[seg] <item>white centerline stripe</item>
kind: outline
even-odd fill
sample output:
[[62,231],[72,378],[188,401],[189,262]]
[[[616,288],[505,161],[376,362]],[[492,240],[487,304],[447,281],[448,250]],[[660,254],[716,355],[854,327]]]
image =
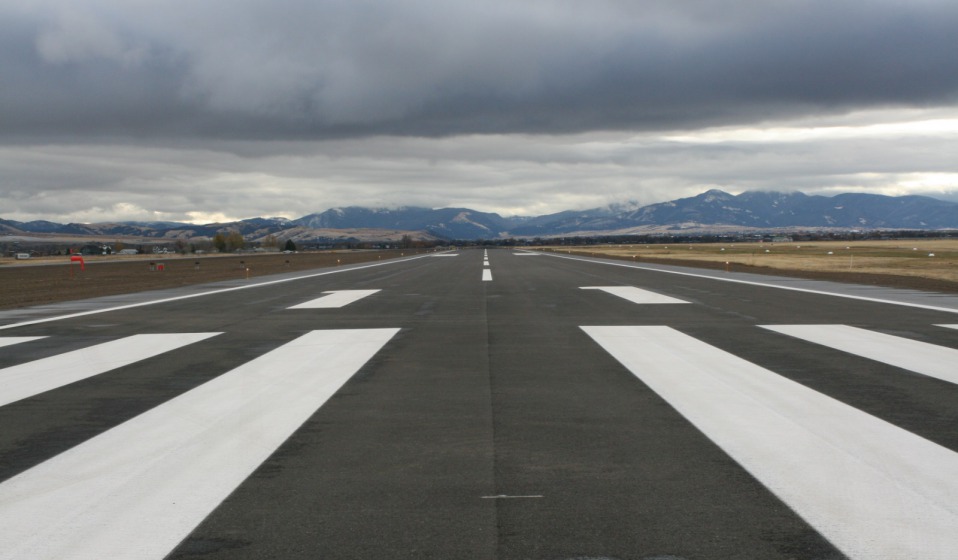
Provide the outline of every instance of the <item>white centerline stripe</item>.
[[918,308],[951,313],[958,313],[958,309],[938,306],[862,296],[805,288],[730,278],[671,270],[652,268],[635,264],[611,262],[547,253],[541,253],[545,256],[603,265],[614,266],[684,276],[748,285],[821,295],[831,296],[870,302]]
[[0,347],[3,347],[22,343],[40,339],[46,338],[42,336],[34,336],[32,337],[6,337],[0,338]]
[[210,381],[0,484],[0,559],[162,559],[389,340],[399,329],[314,331]]
[[958,350],[844,325],[763,325],[762,327],[769,330],[898,367],[953,383],[958,384]]
[[944,560],[953,558],[958,545],[958,455],[950,450],[668,327],[581,327],[591,337],[849,557],[854,560],[885,560],[911,558]]
[[370,289],[368,290],[344,290],[323,292],[325,295],[319,298],[290,307],[287,309],[306,309],[329,308],[339,308],[364,298],[381,291],[378,289]]
[[0,406],[4,405],[124,366],[177,348],[204,340],[221,333],[175,333],[171,334],[146,334],[136,335],[22,364],[0,370]]
[[492,281],[492,273],[490,269],[484,269],[482,273],[482,281]]
[[581,287],[581,289],[588,290],[600,290],[627,300],[637,304],[683,304],[689,302],[630,286],[602,286],[598,287]]

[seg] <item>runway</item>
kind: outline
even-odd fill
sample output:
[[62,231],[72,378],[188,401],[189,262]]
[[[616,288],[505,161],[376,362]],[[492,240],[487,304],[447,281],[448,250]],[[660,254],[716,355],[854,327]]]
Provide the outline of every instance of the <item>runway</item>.
[[0,558],[247,558],[836,559],[953,558],[958,537],[958,297],[489,248],[457,251],[295,275],[0,313]]

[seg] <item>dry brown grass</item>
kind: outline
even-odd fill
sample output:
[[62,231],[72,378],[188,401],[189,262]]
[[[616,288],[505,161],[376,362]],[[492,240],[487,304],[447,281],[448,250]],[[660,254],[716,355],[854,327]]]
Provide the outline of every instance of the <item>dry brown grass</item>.
[[[637,261],[699,263],[710,268],[727,268],[733,270],[773,271],[783,273],[809,273],[815,275],[853,276],[898,277],[934,280],[958,286],[958,239],[923,239],[919,240],[884,240],[841,242],[736,243],[649,245],[617,245],[546,248],[560,252],[571,251],[580,254],[590,254]],[[891,283],[904,286],[908,282]]]

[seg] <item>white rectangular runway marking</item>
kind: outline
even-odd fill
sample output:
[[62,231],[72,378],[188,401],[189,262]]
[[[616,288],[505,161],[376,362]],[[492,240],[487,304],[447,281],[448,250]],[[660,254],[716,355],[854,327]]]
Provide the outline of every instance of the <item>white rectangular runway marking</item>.
[[936,326],[954,329],[958,329],[958,324],[940,324]]
[[141,334],[6,368],[0,370],[0,406],[26,398],[142,360],[212,337],[221,333],[175,333],[171,334]]
[[0,484],[0,559],[162,559],[397,333],[399,329],[314,331],[212,380]]
[[598,286],[594,287],[581,287],[581,289],[588,290],[600,290],[627,300],[637,304],[684,304],[689,302],[630,286]]
[[308,309],[331,308],[340,308],[359,300],[381,291],[378,289],[371,289],[367,290],[343,290],[322,292],[326,295],[313,300],[289,307],[288,309]]
[[4,337],[0,338],[0,347],[3,347],[17,344],[45,338],[44,336],[34,336],[30,337]]
[[438,254],[433,254],[427,255],[430,257],[456,257],[460,255],[457,253],[440,253]]
[[914,558],[943,560],[954,558],[958,543],[958,454],[948,449],[668,327],[582,327],[585,332],[842,551],[853,560],[884,560]]
[[954,383],[958,384],[958,350],[844,325],[762,325],[763,328],[842,351]]
[[492,281],[492,274],[490,269],[484,269],[482,273],[482,281]]

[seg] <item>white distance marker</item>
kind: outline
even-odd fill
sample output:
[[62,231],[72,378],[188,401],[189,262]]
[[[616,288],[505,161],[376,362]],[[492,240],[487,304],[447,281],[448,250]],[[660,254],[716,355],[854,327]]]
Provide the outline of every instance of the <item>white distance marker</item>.
[[637,304],[682,304],[691,303],[686,301],[630,286],[597,286],[595,287],[581,287],[581,289],[588,290],[599,290],[616,296]]
[[586,333],[852,560],[884,560],[914,558],[942,560],[954,558],[958,543],[958,452],[952,451],[848,405],[668,327],[616,326],[581,327]]
[[490,269],[484,269],[482,272],[482,281],[492,281],[492,273]]
[[399,331],[391,329],[313,331],[138,416],[0,484],[0,559],[163,559],[298,428]]
[[763,328],[776,332],[894,366],[953,383],[958,384],[958,350],[844,325],[764,325]]
[[8,404],[84,379],[191,344],[210,338],[221,333],[175,333],[171,334],[140,334],[10,367],[0,370],[0,406]]
[[0,347],[3,347],[23,343],[44,338],[46,338],[42,336],[35,337],[4,337],[0,338]]
[[308,309],[331,308],[340,308],[359,300],[381,291],[378,289],[371,289],[369,290],[344,290],[323,292],[325,295],[319,298],[290,307],[287,309]]

